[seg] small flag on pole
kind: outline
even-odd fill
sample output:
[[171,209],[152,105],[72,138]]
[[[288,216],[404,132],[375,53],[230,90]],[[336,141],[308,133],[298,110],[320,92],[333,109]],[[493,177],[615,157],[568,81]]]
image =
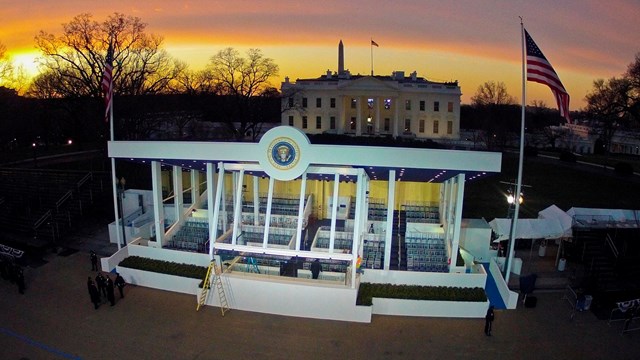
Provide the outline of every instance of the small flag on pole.
[[102,80],[102,88],[105,95],[105,121],[108,122],[113,98],[113,48],[111,42],[107,52]]
[[540,83],[549,86],[556,100],[561,115],[570,123],[569,110],[569,103],[570,97],[552,66],[526,30],[525,29],[527,62],[527,80]]
[[380,47],[379,46],[374,40],[371,40],[371,45],[376,47]]

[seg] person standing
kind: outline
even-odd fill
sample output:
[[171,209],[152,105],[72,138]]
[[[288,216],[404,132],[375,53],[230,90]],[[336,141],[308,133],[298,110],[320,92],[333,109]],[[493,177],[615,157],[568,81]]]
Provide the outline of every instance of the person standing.
[[96,253],[92,250],[90,250],[90,258],[92,266],[92,271],[98,271],[98,258]]
[[494,307],[492,304],[488,309],[485,318],[485,327],[484,331],[486,336],[491,336],[492,324],[494,320],[495,315],[494,314]]
[[107,298],[112,306],[116,305],[115,304],[114,286],[113,282],[109,276],[107,274],[106,279],[106,286]]
[[319,274],[321,271],[321,265],[319,261],[319,259],[315,259],[314,262],[311,263],[310,268],[312,275],[312,279],[318,279],[319,275]]
[[118,273],[116,273],[116,278],[114,282],[115,286],[118,288],[121,298],[124,298],[123,290],[126,284],[126,283],[122,276]]
[[96,277],[95,280],[96,284],[99,291],[99,296],[102,296],[107,297],[106,282],[106,280],[104,276],[99,272],[98,272]]
[[88,289],[91,301],[94,305],[94,309],[98,309],[100,302],[100,295],[91,277],[88,277],[87,286],[88,284]]

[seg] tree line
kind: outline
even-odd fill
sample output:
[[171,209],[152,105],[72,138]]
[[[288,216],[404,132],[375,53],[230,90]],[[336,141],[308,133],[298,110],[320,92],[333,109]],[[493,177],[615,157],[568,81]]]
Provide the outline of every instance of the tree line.
[[[154,122],[153,118],[145,125],[135,123],[151,113],[148,109],[134,109],[133,104],[142,100],[128,101],[131,97],[145,97],[163,95],[165,99],[144,99],[145,106],[162,107],[167,97],[171,97],[170,104],[176,105],[178,94],[191,96],[192,111],[177,121],[181,127],[185,127],[189,117],[223,124],[227,137],[240,140],[258,133],[261,122],[279,120],[279,111],[275,116],[270,105],[280,94],[270,83],[271,79],[278,76],[279,66],[258,49],[250,49],[244,55],[232,48],[223,49],[212,56],[206,68],[198,71],[190,70],[185,63],[171,57],[163,48],[163,37],[147,32],[147,26],[140,18],[114,13],[101,22],[94,20],[91,14],[83,13],[62,25],[61,35],[40,31],[35,37],[35,47],[43,55],[38,59],[39,73],[27,88],[18,87],[18,71],[11,64],[4,46],[0,46],[1,112],[8,113],[0,125],[4,130],[3,144],[19,136],[15,129],[22,119],[16,108],[29,103],[31,99],[44,100],[38,103],[51,105],[50,114],[28,114],[32,123],[39,125],[38,118],[63,114],[53,126],[58,128],[54,133],[85,139],[96,139],[104,136],[104,128],[101,124],[100,104],[104,96],[101,85],[108,48],[113,48],[113,80],[116,105],[115,114],[120,133],[126,138],[143,138]],[[17,100],[18,91],[24,94],[27,99]],[[147,128],[135,130],[136,125]]]
[[[147,25],[139,18],[115,12],[102,21],[95,21],[90,13],[82,13],[63,25],[60,35],[41,31],[35,37],[35,47],[43,54],[38,60],[40,73],[26,86],[24,70],[13,67],[4,45],[0,45],[0,139],[4,147],[18,139],[38,136],[57,137],[73,137],[90,141],[104,139],[107,127],[102,120],[103,110],[101,82],[108,49],[113,48],[116,131],[121,139],[145,139],[169,120],[175,125],[179,137],[191,137],[208,132],[196,128],[204,122],[216,122],[222,125],[213,136],[241,140],[258,136],[262,122],[279,122],[280,112],[279,98],[288,94],[280,94],[270,81],[278,76],[279,66],[258,49],[250,49],[244,55],[230,47],[213,54],[206,68],[197,71],[189,69],[187,64],[170,56],[163,47],[163,37],[148,32]],[[619,129],[637,130],[640,114],[640,53],[623,75],[606,80],[594,80],[593,89],[586,95],[587,107],[571,114],[574,120],[587,122],[609,145],[614,132]],[[477,129],[482,142],[492,150],[506,146],[519,129],[520,109],[502,82],[488,81],[478,87],[470,105],[463,105],[461,111],[461,129]],[[556,110],[539,101],[533,101],[527,108],[527,132],[539,132],[547,137],[551,146],[558,135],[548,129],[563,122]],[[162,117],[171,112],[171,119]]]

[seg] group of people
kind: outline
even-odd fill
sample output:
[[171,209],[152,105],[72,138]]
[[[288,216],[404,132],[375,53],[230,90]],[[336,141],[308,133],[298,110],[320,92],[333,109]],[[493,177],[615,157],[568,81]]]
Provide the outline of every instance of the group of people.
[[24,294],[25,288],[25,282],[24,273],[22,267],[14,261],[4,257],[0,257],[0,276],[5,280],[17,285],[20,294]]
[[98,309],[104,297],[109,302],[111,306],[115,306],[115,288],[119,289],[120,299],[124,298],[124,288],[126,284],[123,277],[118,273],[116,273],[116,277],[113,281],[110,276],[99,271],[97,264],[97,254],[93,251],[90,252],[90,257],[92,265],[92,271],[98,271],[94,281],[91,276],[88,277],[87,284],[90,297],[95,309]]

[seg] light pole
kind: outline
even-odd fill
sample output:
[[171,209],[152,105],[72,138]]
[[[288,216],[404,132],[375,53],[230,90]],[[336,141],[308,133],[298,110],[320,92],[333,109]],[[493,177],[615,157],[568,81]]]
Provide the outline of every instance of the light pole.
[[124,177],[123,177],[119,180],[118,193],[119,193],[120,205],[121,224],[122,230],[122,246],[126,246],[126,239],[125,222],[124,207],[125,189],[126,181]]
[[[510,264],[512,260],[515,247],[516,236],[514,232],[515,226],[516,226],[517,218],[514,216],[516,203],[516,197],[515,197],[512,189],[508,189],[506,197],[507,203],[509,204],[508,213],[508,218],[510,221],[510,233],[508,245],[508,249],[507,253],[505,257],[504,272],[504,277],[508,282],[510,268]],[[517,199],[517,206],[521,205],[524,201],[524,197],[521,191]]]

